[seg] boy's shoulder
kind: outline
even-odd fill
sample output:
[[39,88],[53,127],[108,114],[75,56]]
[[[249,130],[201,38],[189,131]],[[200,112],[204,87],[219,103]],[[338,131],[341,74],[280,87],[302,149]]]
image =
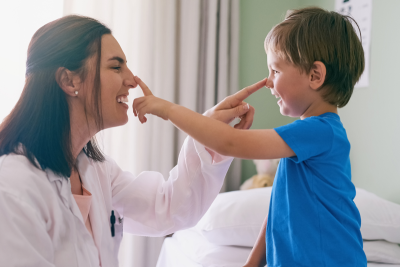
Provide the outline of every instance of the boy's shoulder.
[[329,138],[333,135],[335,130],[342,128],[344,129],[342,124],[338,115],[334,113],[325,113],[318,116],[314,116],[308,117],[302,120],[297,120],[293,122],[286,125],[274,128],[281,136],[286,132],[290,132],[292,134],[309,135],[307,136],[318,138]]
[[303,121],[318,122],[318,121],[323,122],[325,122],[331,124],[335,124],[340,123],[338,124],[342,125],[340,118],[340,117],[338,114],[330,112],[329,112],[316,116],[312,116],[304,119]]
[[330,151],[339,147],[343,155],[348,155],[350,148],[350,144],[345,130],[338,114],[334,113],[325,113],[321,115],[309,117],[302,120],[298,120],[289,124],[274,129],[289,146],[294,151],[297,156],[296,161],[303,161],[316,156],[320,157],[323,155],[328,155]]
[[345,134],[345,130],[343,125],[338,114],[334,113],[325,113],[318,116],[313,116],[306,118],[302,120],[297,120],[289,124],[276,128],[274,129],[276,130],[280,128],[291,131],[300,131],[303,133],[307,133],[317,138],[330,138],[334,135],[338,135]]

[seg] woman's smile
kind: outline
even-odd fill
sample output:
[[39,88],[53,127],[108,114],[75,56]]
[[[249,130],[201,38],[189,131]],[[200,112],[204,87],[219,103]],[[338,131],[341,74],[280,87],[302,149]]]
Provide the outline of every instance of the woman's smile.
[[130,107],[126,104],[128,101],[128,95],[119,95],[121,96],[117,96],[117,102],[125,108],[127,109]]
[[137,87],[137,84],[132,73],[128,67],[125,55],[116,39],[111,34],[107,34],[102,37],[101,70],[100,69],[103,118],[104,129],[107,128],[124,125],[128,122],[127,110],[129,109],[128,102],[129,89]]

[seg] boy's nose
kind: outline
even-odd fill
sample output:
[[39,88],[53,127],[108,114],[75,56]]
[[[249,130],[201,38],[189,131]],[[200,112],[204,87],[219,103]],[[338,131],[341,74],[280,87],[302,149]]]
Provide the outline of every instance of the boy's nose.
[[272,83],[271,79],[268,79],[265,86],[268,88],[272,89],[274,86],[273,85],[273,81]]

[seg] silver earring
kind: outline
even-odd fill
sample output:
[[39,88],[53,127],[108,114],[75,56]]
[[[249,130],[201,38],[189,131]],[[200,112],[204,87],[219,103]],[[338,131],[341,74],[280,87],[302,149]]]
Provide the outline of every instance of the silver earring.
[[78,95],[78,91],[73,92],[76,94],[74,95]]

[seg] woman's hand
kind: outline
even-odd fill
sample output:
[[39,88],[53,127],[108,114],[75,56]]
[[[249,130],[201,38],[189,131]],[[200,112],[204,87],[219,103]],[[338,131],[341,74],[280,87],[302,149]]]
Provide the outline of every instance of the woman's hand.
[[244,98],[245,99],[253,93],[265,86],[267,79],[264,79],[256,83],[241,90],[234,94],[227,97],[222,101],[212,108],[206,111],[203,115],[207,116],[214,119],[227,123],[227,124],[231,122],[237,117],[241,119],[241,120],[238,124],[234,125],[234,128],[241,129],[248,129],[251,127],[254,117],[255,109],[247,103],[243,102]]
[[147,119],[144,114],[151,114],[159,117],[165,120],[169,120],[169,111],[175,104],[165,100],[155,97],[147,86],[139,77],[135,76],[135,80],[143,91],[144,96],[135,99],[132,106],[133,108],[134,115],[138,117],[138,118],[141,123],[146,123]]

